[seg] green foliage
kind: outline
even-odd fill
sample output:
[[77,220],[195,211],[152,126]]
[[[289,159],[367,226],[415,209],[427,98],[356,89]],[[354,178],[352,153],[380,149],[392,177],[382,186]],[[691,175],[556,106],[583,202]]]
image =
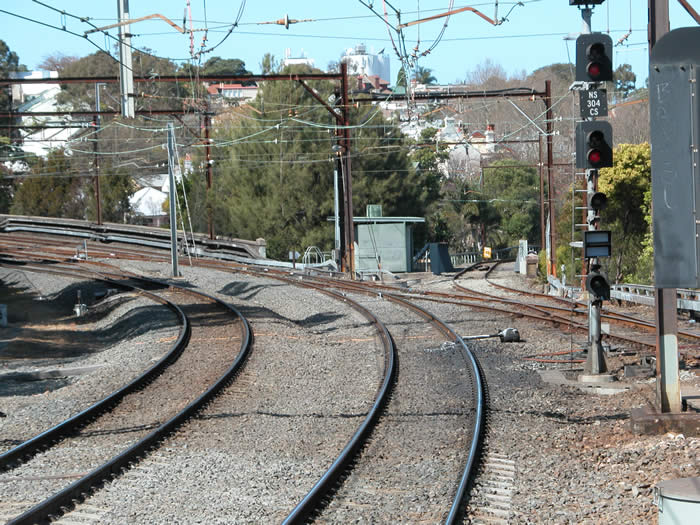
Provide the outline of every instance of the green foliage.
[[[10,50],[9,46],[4,41],[0,39],[0,78],[6,78],[10,76],[10,73],[21,71],[26,71],[26,66],[20,64],[18,55],[14,52]],[[10,90],[8,86],[2,86],[0,89],[0,111],[7,112],[10,108]],[[0,134],[7,136],[7,129],[0,126]],[[9,120],[3,117],[0,121],[0,124],[7,123]]]
[[[651,193],[651,149],[648,143],[642,144],[620,144],[614,151],[613,167],[600,170],[598,189],[608,196],[608,206],[601,212],[602,224],[601,229],[608,229],[612,230],[613,255],[607,263],[609,275],[617,283],[626,281],[633,276],[640,281],[651,282],[651,242],[650,219]],[[641,249],[644,242],[647,248]]]
[[403,67],[398,71],[396,82],[396,88],[401,87],[405,89],[407,88],[407,84],[405,71]]
[[279,63],[272,54],[266,53],[263,57],[260,65],[262,74],[272,74],[278,72],[279,68]]
[[70,175],[70,163],[61,150],[55,150],[49,154],[46,159],[40,159],[32,171],[35,175],[23,179],[17,188],[11,208],[12,214],[85,219],[85,207],[83,199],[83,179]]
[[486,246],[498,249],[514,246],[521,239],[526,239],[532,244],[539,244],[539,179],[535,169],[522,165],[511,159],[503,159],[493,162],[487,169],[483,169],[483,177],[478,181],[468,181],[461,179],[450,180],[443,185],[441,213],[447,223],[449,231],[449,241],[452,249],[458,252],[474,250]]
[[249,74],[252,73],[245,68],[245,62],[239,59],[223,59],[220,57],[216,56],[210,58],[202,67],[201,74],[208,75],[242,75]]
[[[0,159],[0,177],[4,176],[8,171],[2,164],[6,159],[10,159],[17,154],[16,148],[11,146],[9,138],[15,136],[17,132],[12,130],[6,126],[19,119],[12,119],[5,117],[0,117]],[[10,49],[6,42],[0,39],[0,78],[8,78],[12,72],[26,71],[26,66],[20,64],[18,55]],[[0,178],[0,213],[7,213],[13,197],[13,184],[8,180]],[[7,112],[11,110],[10,86],[0,86],[0,112]]]
[[[135,90],[138,94],[135,104],[137,110],[169,109],[181,107],[180,98],[188,96],[191,91],[190,76],[185,72],[182,82],[141,82],[135,85]],[[100,51],[63,65],[60,73],[60,77],[79,77],[114,76],[119,74],[118,61],[106,52]],[[167,59],[156,57],[146,52],[134,51],[132,58],[132,66],[134,77],[154,77],[177,74],[177,65]],[[96,102],[94,89],[86,89],[84,84],[63,84],[57,99],[58,103],[69,109],[78,110],[95,110]],[[119,84],[109,83],[102,87],[100,105],[102,110],[120,111]]]
[[613,72],[613,77],[616,90],[621,92],[623,98],[627,98],[631,93],[635,91],[636,76],[633,71],[630,64],[622,64]]
[[[333,242],[333,226],[327,219],[333,215],[333,174],[338,164],[331,148],[338,143],[331,129],[337,122],[300,84],[292,82],[265,82],[249,115],[234,114],[228,123],[217,128],[215,136],[216,141],[232,141],[232,145],[216,152],[216,158],[224,157],[214,165],[213,191],[206,192],[203,174],[193,174],[190,201],[197,230],[203,230],[208,209],[212,209],[215,232],[220,235],[252,239],[265,237],[269,257],[286,259],[289,249],[303,250],[312,244],[324,250],[331,250]],[[376,107],[351,108],[350,117],[352,124],[368,124],[351,129],[351,153],[354,215],[364,215],[366,204],[381,204],[385,215],[423,215],[426,208],[425,196],[430,193],[426,179],[411,169],[407,155],[401,147],[400,131],[384,121]],[[334,82],[310,81],[309,85],[325,98],[336,90]],[[284,71],[309,71],[297,66]]]
[[417,66],[414,72],[414,78],[418,84],[422,84],[429,85],[437,82],[436,76],[432,75],[432,70],[429,68],[421,66]]
[[[133,213],[128,198],[137,190],[133,179],[125,169],[116,169],[102,165],[100,179],[100,193],[101,215],[103,222],[127,223]],[[94,188],[94,177],[86,181],[87,218],[91,220],[97,220],[97,213]]]
[[547,252],[543,249],[538,252],[538,261],[537,278],[539,282],[546,283],[547,281]]
[[539,178],[535,168],[523,166],[512,159],[504,159],[493,162],[484,172],[483,196],[489,199],[489,203],[496,211],[500,219],[496,231],[487,231],[487,236],[493,239],[492,244],[497,247],[504,247],[516,245],[519,239],[526,239],[531,243],[539,243],[539,217],[540,213],[539,194]]

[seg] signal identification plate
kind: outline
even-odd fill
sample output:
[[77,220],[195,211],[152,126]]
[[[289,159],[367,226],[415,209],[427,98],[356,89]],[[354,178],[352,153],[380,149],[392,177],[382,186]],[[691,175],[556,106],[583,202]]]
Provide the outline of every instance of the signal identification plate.
[[579,95],[581,118],[587,119],[608,116],[607,91],[604,89],[598,89],[594,90],[580,90]]

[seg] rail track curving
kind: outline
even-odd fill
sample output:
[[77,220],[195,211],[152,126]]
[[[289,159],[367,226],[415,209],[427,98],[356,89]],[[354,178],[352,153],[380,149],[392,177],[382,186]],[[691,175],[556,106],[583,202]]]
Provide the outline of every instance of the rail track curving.
[[[356,455],[366,443],[371,427],[379,416],[389,397],[389,388],[396,373],[394,366],[395,358],[386,357],[386,372],[380,391],[367,418],[327,472],[322,476],[314,487],[287,518],[288,523],[302,522],[313,513],[317,512],[325,496],[333,491],[339,479],[347,474],[348,466],[356,461]],[[476,428],[473,432],[474,438],[469,447],[464,461],[466,467],[456,481],[456,487],[447,522],[454,523],[463,504],[469,478],[478,450],[478,444],[481,433],[477,422],[483,419],[483,401],[478,401],[474,408]],[[466,362],[473,367],[471,374],[475,393],[479,395],[481,378],[478,367],[461,338],[428,312],[418,307],[412,306],[413,310],[437,326],[444,336],[453,341],[461,348]],[[94,265],[100,268],[100,272],[106,273],[107,263],[81,260],[73,256],[70,248],[66,248],[65,244],[42,240],[41,244],[42,258],[55,257],[54,262],[70,260],[83,266]],[[26,240],[22,235],[13,234],[11,238],[2,237],[3,252],[18,256],[22,254],[27,255]],[[347,292],[334,292],[329,290],[327,283],[309,282],[303,284],[344,302],[349,302]],[[116,246],[111,245],[109,250],[101,250],[97,247],[90,245],[89,252],[92,257],[115,257]],[[129,248],[124,255],[126,259],[141,260],[148,256],[143,250]],[[284,279],[296,285],[301,284],[297,276],[285,276],[283,271],[274,278]],[[382,295],[387,299],[407,306],[411,306],[408,300]],[[268,271],[248,271],[252,274],[271,276],[274,272]],[[237,265],[236,272],[245,272],[247,268]],[[387,332],[383,338],[391,344],[391,338]],[[154,258],[162,261],[163,257],[154,253]],[[366,316],[372,316],[367,309]],[[229,266],[226,271],[233,271]]]
[[[44,522],[63,513],[108,479],[128,468],[204,406],[229,382],[244,363],[250,348],[250,333],[246,319],[234,308],[211,296],[149,280],[141,280],[141,286],[161,288],[158,294],[130,284],[130,289],[164,304],[177,313],[182,330],[171,350],[155,365],[129,384],[78,414],[6,452],[0,458],[8,482],[3,485],[21,493],[19,500],[28,501],[28,494],[48,494],[9,522],[15,524]],[[56,476],[48,489],[38,487],[32,473],[39,473],[40,479],[47,479],[46,464],[55,472],[65,472],[63,465],[67,460],[73,465],[73,451],[80,450],[86,474],[67,486],[61,486],[62,476]],[[216,331],[231,341],[239,341],[238,352],[202,352],[193,341],[203,337],[207,325],[214,326]],[[45,268],[36,263],[23,264],[24,271],[48,271],[71,275],[77,278],[96,278],[95,273],[65,268]],[[113,274],[108,278],[103,275],[99,279],[112,286],[126,287],[124,280],[133,281],[135,277],[122,275],[119,283],[115,279],[121,276]],[[110,456],[114,449],[121,450],[117,455]]]

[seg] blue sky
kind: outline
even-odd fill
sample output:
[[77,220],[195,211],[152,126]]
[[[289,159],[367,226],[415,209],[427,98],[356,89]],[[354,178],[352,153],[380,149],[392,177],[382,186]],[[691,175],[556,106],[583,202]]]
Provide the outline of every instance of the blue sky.
[[[363,43],[377,51],[384,48],[392,57],[391,72],[393,84],[399,67],[385,23],[358,0],[255,1],[227,0],[190,0],[193,28],[209,27],[207,45],[211,47],[223,39],[243,6],[240,23],[218,48],[204,56],[204,60],[212,56],[243,59],[250,71],[259,72],[261,59],[266,51],[281,59],[289,47],[293,56],[305,55],[315,60],[316,66],[325,69],[329,62],[338,60],[344,49]],[[579,9],[568,5],[568,0],[523,0],[521,7],[512,2],[498,1],[498,18],[509,16],[501,25],[493,26],[472,12],[464,12],[451,17],[442,38],[430,54],[419,59],[418,65],[429,68],[441,84],[463,79],[487,59],[501,66],[510,74],[531,71],[547,64],[573,61],[575,52],[574,40],[582,25]],[[0,1],[0,9],[56,27],[52,29],[0,11],[0,36],[31,70],[47,56],[58,53],[82,57],[99,49],[81,35],[93,27],[71,16],[89,17],[92,24],[103,26],[116,22],[117,0],[35,0],[9,1]],[[647,37],[647,0],[608,0],[593,10],[592,30],[609,32],[614,43],[632,30],[623,45],[615,47],[614,64],[631,63],[640,87],[647,76],[648,60]],[[156,55],[186,61],[190,56],[190,37],[177,31],[161,19],[132,24],[133,46],[150,48]],[[158,13],[181,25],[188,1],[184,0],[130,0],[130,14],[132,18]],[[391,5],[401,10],[403,23],[446,12],[450,0],[391,0]],[[420,37],[420,52],[429,47],[443,27],[444,18],[404,29],[407,46],[412,48]],[[669,0],[671,28],[697,25],[675,0]],[[491,19],[496,17],[494,1],[477,0],[473,3],[455,0],[453,9],[470,5]],[[286,13],[290,19],[313,20],[290,25],[289,29],[276,25],[257,23],[282,19]],[[101,48],[114,45],[114,41],[97,32],[89,39]],[[364,0],[364,4],[373,4],[376,13],[383,13],[383,0]],[[200,48],[203,31],[194,33],[195,50]],[[396,17],[390,16],[389,22],[396,25]],[[116,36],[117,30],[112,28],[109,33]]]

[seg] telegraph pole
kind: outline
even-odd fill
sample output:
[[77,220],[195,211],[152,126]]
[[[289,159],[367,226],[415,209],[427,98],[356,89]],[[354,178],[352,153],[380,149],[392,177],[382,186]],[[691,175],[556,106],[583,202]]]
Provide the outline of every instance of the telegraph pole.
[[[121,111],[122,116],[128,118],[134,118],[135,116],[133,71],[132,66],[132,56],[130,24],[124,24],[119,26],[119,37],[120,77]],[[130,19],[129,8],[129,0],[117,0],[118,6],[118,14],[119,22],[122,23]]]
[[350,149],[351,145],[349,125],[350,121],[349,116],[349,109],[347,63],[343,62],[341,65],[341,88],[342,104],[341,108],[342,122],[342,158],[341,165],[343,168],[342,176],[343,184],[343,203],[345,239],[344,262],[344,271],[348,271],[353,279],[354,277],[355,266],[354,255],[354,221],[352,199],[352,186]]

